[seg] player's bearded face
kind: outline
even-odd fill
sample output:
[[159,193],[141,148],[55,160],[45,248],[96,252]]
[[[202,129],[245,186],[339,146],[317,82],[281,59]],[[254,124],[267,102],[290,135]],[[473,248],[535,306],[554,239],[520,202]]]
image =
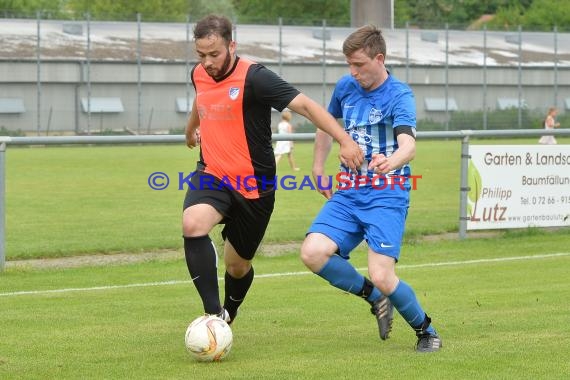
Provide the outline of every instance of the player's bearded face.
[[202,39],[196,40],[196,49],[202,65],[208,74],[214,79],[218,79],[224,76],[227,72],[232,64],[235,51],[235,41],[228,42],[217,36],[213,35]]
[[226,47],[225,59],[220,69],[217,74],[219,75],[217,76],[211,75],[216,79],[224,75],[228,70],[230,66],[231,60],[232,55],[231,57],[230,51],[228,47]]

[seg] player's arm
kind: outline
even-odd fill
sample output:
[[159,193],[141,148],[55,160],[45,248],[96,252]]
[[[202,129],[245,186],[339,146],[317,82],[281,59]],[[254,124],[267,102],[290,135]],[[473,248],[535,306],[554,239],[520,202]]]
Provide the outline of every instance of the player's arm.
[[[373,154],[370,162],[368,168],[373,169],[375,173],[386,174],[395,169],[399,168],[414,159],[415,155],[415,138],[413,134],[413,129],[410,127],[397,127],[397,135],[398,149],[389,157],[387,157],[383,154]],[[400,130],[398,134],[398,129]]]
[[358,145],[344,130],[337,122],[324,108],[302,93],[298,95],[289,103],[288,108],[304,116],[312,122],[315,126],[329,135],[340,144],[340,151],[339,158],[344,165],[355,171],[360,167],[364,159],[363,153]]
[[196,99],[194,99],[192,109],[185,129],[186,143],[189,148],[193,148],[196,147],[199,141],[199,137],[197,132],[200,122],[197,110]]
[[316,187],[319,193],[320,193],[328,199],[332,196],[332,187],[330,188],[329,180],[325,172],[325,167],[326,161],[331,149],[333,140],[331,136],[319,129],[316,133],[314,145],[314,156],[312,174],[316,183],[321,185]]

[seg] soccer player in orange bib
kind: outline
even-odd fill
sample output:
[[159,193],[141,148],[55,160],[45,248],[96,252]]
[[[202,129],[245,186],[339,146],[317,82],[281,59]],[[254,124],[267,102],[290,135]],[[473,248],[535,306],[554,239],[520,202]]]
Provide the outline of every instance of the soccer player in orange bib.
[[[200,61],[191,71],[191,77],[196,93],[195,99],[185,132],[188,148],[200,147],[200,157],[184,201],[182,223],[186,263],[193,282],[201,298],[205,313],[218,315],[229,323],[233,322],[254,278],[252,260],[263,237],[274,207],[275,187],[270,180],[275,179],[276,167],[271,137],[271,107],[280,111],[287,108],[307,118],[320,129],[332,136],[340,145],[340,158],[345,165],[356,170],[363,163],[363,155],[359,147],[326,110],[274,73],[262,65],[236,55],[236,43],[232,38],[232,23],[225,17],[210,15],[197,22],[194,29],[195,48]],[[223,224],[225,274],[224,279],[224,303],[220,302],[217,274],[218,255],[209,235],[216,224]]]

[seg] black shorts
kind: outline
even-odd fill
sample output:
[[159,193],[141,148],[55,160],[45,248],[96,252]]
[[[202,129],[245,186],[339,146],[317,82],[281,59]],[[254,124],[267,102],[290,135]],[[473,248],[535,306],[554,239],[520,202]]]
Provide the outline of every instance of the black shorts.
[[[264,192],[259,199],[247,199],[238,192],[222,185],[220,180],[203,172],[196,172],[190,180],[194,187],[189,187],[184,200],[183,210],[193,205],[200,204],[208,204],[215,208],[224,217],[220,223],[225,225],[222,231],[223,240],[228,239],[240,257],[249,260],[253,258],[262,240],[274,209],[275,197],[275,191]],[[206,183],[214,185],[207,188],[201,188],[200,184],[205,182],[200,180],[201,176],[212,177]]]

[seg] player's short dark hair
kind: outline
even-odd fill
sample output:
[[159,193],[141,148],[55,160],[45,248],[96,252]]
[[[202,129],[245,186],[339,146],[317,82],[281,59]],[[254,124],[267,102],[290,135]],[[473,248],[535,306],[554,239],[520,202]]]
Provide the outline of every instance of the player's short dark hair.
[[229,43],[232,39],[232,23],[227,17],[215,15],[208,15],[197,22],[193,31],[195,40],[205,38],[211,35],[218,35],[222,37],[225,41]]
[[359,28],[348,36],[343,43],[343,54],[347,56],[352,54],[359,49],[363,49],[370,58],[374,58],[377,54],[382,54],[386,57],[386,43],[380,29],[373,25],[367,25]]

